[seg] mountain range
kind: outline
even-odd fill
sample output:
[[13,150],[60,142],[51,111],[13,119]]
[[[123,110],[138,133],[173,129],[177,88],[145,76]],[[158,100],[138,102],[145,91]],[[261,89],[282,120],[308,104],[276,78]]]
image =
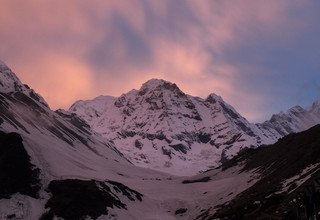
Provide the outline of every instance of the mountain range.
[[[274,115],[270,121],[257,125],[250,123],[239,114],[219,96],[212,94],[205,99],[190,96],[185,94],[174,84],[160,80],[152,80],[144,84],[140,90],[134,90],[118,98],[100,97],[92,101],[80,101],[71,107],[70,111],[61,110],[53,111],[42,97],[28,86],[22,83],[12,71],[4,63],[0,62],[0,218],[13,220],[24,219],[64,219],[68,220],[81,219],[219,219],[260,219],[264,218],[285,219],[297,219],[302,216],[309,217],[318,211],[319,207],[316,202],[318,186],[320,174],[319,144],[320,146],[319,125],[300,133],[284,135],[306,129],[316,123],[319,107],[318,101],[307,109],[296,107],[285,113]],[[145,156],[140,163],[125,150],[131,148]],[[171,159],[173,163],[165,168],[152,169],[156,161],[160,167]],[[272,145],[256,147],[260,145],[274,142]],[[183,172],[182,166],[189,171]],[[197,174],[190,176],[182,175]]]
[[242,116],[219,96],[213,93],[204,99],[185,94],[173,83],[164,80],[152,79],[143,84],[139,90],[133,90],[118,97],[100,96],[92,100],[84,101],[78,101],[71,106],[69,111],[75,113],[88,123],[92,129],[114,143],[117,148],[135,165],[149,168],[177,175],[193,175],[197,173],[217,166],[236,155],[239,151],[245,148],[254,148],[261,145],[274,143],[280,138],[291,133],[303,131],[319,123],[320,119],[320,101],[316,102],[309,108],[305,109],[299,106],[293,107],[285,113],[280,113],[272,116],[270,120],[259,124],[251,123]]

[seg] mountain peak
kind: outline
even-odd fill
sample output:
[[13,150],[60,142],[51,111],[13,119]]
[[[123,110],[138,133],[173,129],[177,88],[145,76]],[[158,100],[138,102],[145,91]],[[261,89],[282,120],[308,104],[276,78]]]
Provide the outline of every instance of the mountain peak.
[[314,102],[309,109],[311,112],[320,113],[320,100],[318,100]]
[[16,75],[4,62],[0,60],[0,92],[4,93],[21,92],[27,95],[31,98],[37,101],[47,107],[49,107],[45,100],[38,94],[28,86],[23,84],[22,83]]
[[299,105],[297,105],[293,107],[288,110],[288,112],[302,112],[306,110]]
[[212,94],[209,94],[205,100],[208,102],[212,103],[216,103],[217,101],[220,102],[224,102],[221,96],[218,95],[214,93],[210,93]]
[[0,61],[0,66],[6,66],[7,67],[6,63],[1,60]]
[[174,84],[170,82],[163,79],[153,78],[149,80],[142,84],[144,85],[141,86],[147,86],[154,87],[165,84]]
[[12,71],[4,62],[0,60],[0,92],[5,92],[5,93],[19,90],[23,90],[24,87],[18,78]]
[[157,79],[153,78],[155,79],[151,79],[144,83],[143,84],[140,89],[140,91],[146,91],[144,92],[156,90],[161,89],[159,90],[163,89],[173,91],[181,91],[175,83],[172,83],[168,81],[161,79]]
[[[11,75],[14,75],[11,70],[8,66],[4,61],[0,60],[0,71],[5,74],[5,73],[3,72],[8,72],[6,73],[7,75],[9,71],[10,73],[11,71]],[[17,78],[15,75],[14,78]]]
[[320,107],[320,99],[318,100],[314,102],[313,101],[312,108],[319,107]]

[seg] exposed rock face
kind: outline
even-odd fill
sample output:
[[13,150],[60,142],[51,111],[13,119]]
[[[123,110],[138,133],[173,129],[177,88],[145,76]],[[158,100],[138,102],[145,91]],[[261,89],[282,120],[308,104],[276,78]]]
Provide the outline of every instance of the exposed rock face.
[[52,193],[52,197],[48,201],[45,208],[49,208],[49,211],[42,216],[41,220],[50,219],[54,219],[55,216],[61,217],[66,220],[81,219],[88,217],[95,219],[103,215],[107,216],[108,212],[107,208],[127,209],[127,205],[121,201],[119,197],[116,194],[118,193],[132,201],[142,201],[142,194],[132,190],[120,183],[110,181],[106,182],[102,182],[91,180],[89,181],[73,179],[68,179],[64,180],[57,180],[51,181],[48,187],[48,191]]
[[27,195],[36,198],[41,186],[39,175],[40,170],[33,165],[30,160],[31,159],[24,147],[22,142],[22,138],[19,134],[15,133],[9,133],[7,134],[1,131],[0,132],[0,199],[5,198],[10,198],[14,194],[19,193],[23,195]]

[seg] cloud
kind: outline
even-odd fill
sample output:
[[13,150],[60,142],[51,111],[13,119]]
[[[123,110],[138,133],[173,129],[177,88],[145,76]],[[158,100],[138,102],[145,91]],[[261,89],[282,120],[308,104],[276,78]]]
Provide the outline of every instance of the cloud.
[[[270,100],[274,94],[270,95],[264,91],[253,91],[251,78],[265,75],[269,68],[265,59],[273,54],[268,52],[268,46],[291,47],[295,42],[296,36],[316,19],[308,17],[305,12],[309,3],[300,1],[278,0],[265,1],[261,0],[244,0],[222,1],[202,0],[186,1],[178,0],[174,1],[116,0],[71,1],[54,0],[43,1],[37,0],[22,1],[16,0],[2,0],[0,11],[0,39],[1,43],[0,56],[16,71],[19,76],[44,96],[54,108],[67,106],[76,100],[103,94],[118,95],[132,88],[138,88],[142,83],[150,78],[163,78],[175,82],[187,93],[204,97],[213,92],[218,93],[252,121],[265,117],[266,112],[262,113],[266,100]],[[254,52],[249,48],[260,39],[268,39],[266,47],[263,51],[256,51],[256,56],[245,52]],[[245,57],[249,57],[256,63],[248,64]],[[249,74],[243,72],[249,69],[256,71]],[[255,48],[259,50],[258,42]],[[251,107],[247,103],[254,103]]]
[[30,70],[26,65],[25,70],[28,74],[21,76],[22,81],[28,84],[32,84],[32,87],[47,100],[50,100],[49,106],[53,108],[68,108],[75,100],[92,98],[94,93],[94,87],[91,71],[84,63],[79,60],[75,60],[68,56],[54,56],[50,55],[45,56],[38,60],[39,64],[35,67],[30,67]]

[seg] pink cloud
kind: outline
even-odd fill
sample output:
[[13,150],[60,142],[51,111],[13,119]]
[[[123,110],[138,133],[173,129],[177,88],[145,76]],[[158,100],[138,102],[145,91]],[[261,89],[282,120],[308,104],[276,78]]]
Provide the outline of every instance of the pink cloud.
[[[290,13],[292,9],[300,6],[301,2],[281,1],[244,0],[222,1],[198,0],[185,2],[196,22],[179,23],[183,37],[176,39],[169,33],[163,33],[159,31],[155,35],[148,27],[150,19],[145,12],[146,8],[151,11],[161,25],[159,29],[165,30],[168,23],[161,23],[167,19],[172,1],[151,1],[145,2],[137,0],[83,1],[43,1],[33,0],[27,1],[3,0],[0,9],[0,39],[4,42],[0,51],[1,58],[9,63],[19,76],[44,96],[53,108],[66,107],[78,99],[82,99],[105,94],[118,95],[132,88],[138,88],[142,82],[152,78],[163,78],[177,83],[187,93],[204,97],[212,92],[218,93],[238,108],[240,112],[252,119],[257,118],[259,114],[248,109],[244,103],[252,101],[259,105],[260,99],[256,94],[240,90],[236,87],[235,76],[241,74],[233,64],[218,59],[219,54],[223,53],[226,47],[237,44],[239,40],[239,32],[258,31],[268,35],[282,35],[282,31],[291,20]],[[123,61],[117,70],[112,70],[107,66],[101,71],[97,73],[86,58],[88,54],[95,45],[114,33],[112,21],[114,14],[118,14],[125,20],[132,30],[139,34],[152,52],[152,62],[145,65],[135,65],[130,62],[126,62],[128,52],[124,42],[127,36],[118,36],[112,54],[116,60]],[[297,26],[302,24],[296,21]]]
[[68,108],[75,100],[93,98],[94,96],[94,83],[90,69],[82,62],[71,57],[62,55],[56,56],[48,55],[38,60],[38,66],[25,66],[24,69],[28,74],[21,75],[21,80],[25,83],[30,85],[47,100],[51,100],[49,104],[53,109],[61,108]]

